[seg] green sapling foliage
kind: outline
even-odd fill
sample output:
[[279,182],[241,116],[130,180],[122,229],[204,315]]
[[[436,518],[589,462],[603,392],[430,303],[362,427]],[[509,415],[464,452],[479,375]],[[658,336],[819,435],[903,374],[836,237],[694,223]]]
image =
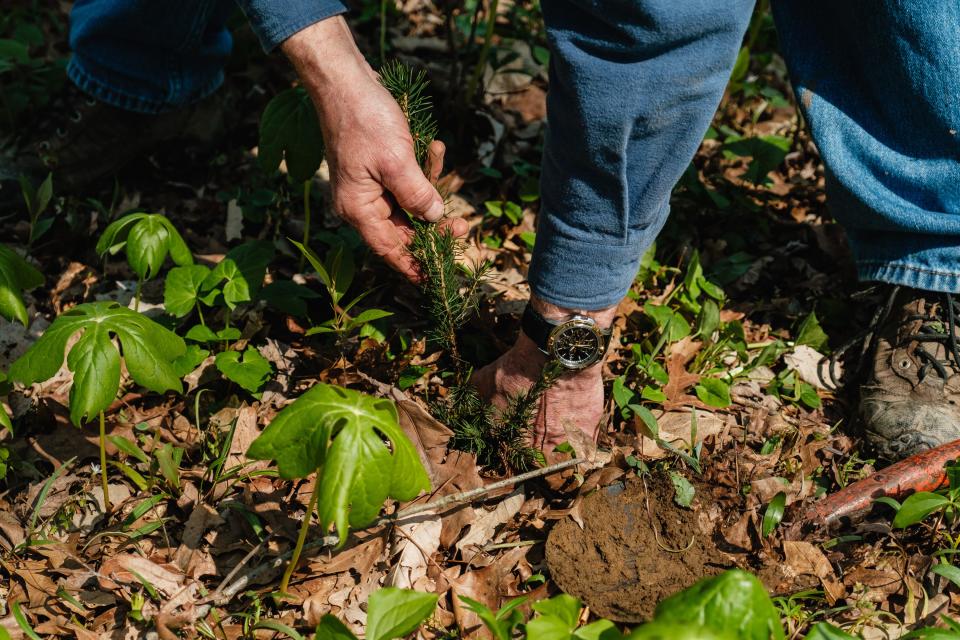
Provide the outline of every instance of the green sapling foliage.
[[386,498],[409,501],[430,488],[430,481],[415,449],[399,425],[396,407],[392,401],[336,386],[319,383],[280,412],[250,447],[247,454],[251,459],[276,461],[280,476],[287,479],[305,478],[316,472],[314,488],[294,554],[281,583],[280,592],[285,593],[305,539],[312,512],[316,509],[320,525],[326,531],[333,525],[343,545],[350,527],[362,527],[374,522]]
[[44,284],[44,279],[41,273],[11,249],[4,245],[0,244],[0,315],[10,321],[17,321],[26,326],[30,323],[26,307],[22,297],[22,292]]
[[125,252],[128,263],[139,278],[135,298],[135,308],[139,309],[141,283],[158,274],[168,255],[176,265],[193,265],[192,254],[181,236],[172,223],[164,215],[138,212],[129,214],[110,224],[104,231],[96,246],[97,253],[102,258],[108,254],[115,255],[121,251]]
[[74,376],[69,395],[71,421],[77,425],[98,415],[100,419],[101,475],[105,498],[107,498],[104,413],[116,398],[120,384],[122,359],[132,379],[145,388],[160,393],[170,390],[182,392],[182,384],[173,362],[187,350],[183,339],[145,316],[113,302],[94,302],[79,305],[57,317],[40,338],[11,366],[9,374],[12,380],[28,385],[52,378],[62,366],[69,339],[77,333],[82,333],[66,355],[67,366]]

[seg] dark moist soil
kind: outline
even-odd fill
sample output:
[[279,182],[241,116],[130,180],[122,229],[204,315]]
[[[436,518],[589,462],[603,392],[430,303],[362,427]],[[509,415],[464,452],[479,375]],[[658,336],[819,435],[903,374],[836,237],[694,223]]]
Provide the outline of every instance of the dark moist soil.
[[703,577],[717,574],[735,565],[714,545],[709,527],[700,524],[706,512],[699,500],[706,500],[708,492],[699,490],[692,509],[682,508],[675,503],[673,486],[666,474],[658,474],[646,479],[635,478],[600,489],[584,499],[580,509],[583,529],[570,515],[555,525],[546,542],[546,559],[552,578],[562,591],[580,598],[595,614],[618,622],[639,623],[649,619],[658,603],[664,598],[691,585]]

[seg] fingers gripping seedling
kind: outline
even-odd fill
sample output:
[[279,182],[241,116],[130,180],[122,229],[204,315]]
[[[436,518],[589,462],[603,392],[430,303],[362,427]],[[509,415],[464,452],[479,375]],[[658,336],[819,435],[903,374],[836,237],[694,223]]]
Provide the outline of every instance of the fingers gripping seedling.
[[147,389],[160,393],[170,390],[182,392],[182,385],[172,362],[186,351],[186,345],[180,337],[139,313],[112,302],[93,302],[79,305],[58,317],[43,334],[10,368],[10,379],[26,385],[41,382],[54,376],[61,367],[69,339],[80,331],[80,337],[67,352],[66,363],[74,377],[69,396],[71,422],[78,425],[99,415],[101,478],[106,508],[110,508],[107,481],[105,441],[105,412],[116,398],[120,383],[122,361],[133,380]]

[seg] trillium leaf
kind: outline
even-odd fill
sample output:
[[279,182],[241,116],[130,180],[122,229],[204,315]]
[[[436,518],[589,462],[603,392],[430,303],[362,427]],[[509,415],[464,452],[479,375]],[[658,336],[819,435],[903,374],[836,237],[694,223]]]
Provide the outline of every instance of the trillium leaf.
[[10,248],[0,244],[0,316],[12,321],[18,321],[26,327],[29,322],[29,317],[21,295],[23,290],[28,290],[43,284],[44,280],[43,275]]
[[210,273],[210,269],[202,265],[188,265],[171,269],[166,276],[164,285],[164,305],[166,312],[178,318],[183,317],[190,313],[199,301],[202,284]]
[[252,394],[256,394],[268,380],[273,370],[270,362],[263,357],[255,347],[249,347],[241,354],[236,351],[225,351],[218,353],[215,359],[215,364],[218,370],[226,377]]
[[182,385],[173,364],[186,350],[183,340],[170,331],[146,317],[114,302],[103,301],[79,305],[58,317],[37,341],[10,368],[10,378],[26,385],[45,380],[56,374],[64,360],[64,353],[69,338],[77,332],[83,333],[67,355],[67,365],[75,376],[70,393],[71,419],[76,425],[106,409],[115,398],[119,387],[121,357],[113,338],[118,338],[129,374],[140,385],[158,393],[168,390],[182,391]]
[[[305,477],[320,468],[318,516],[325,530],[333,523],[342,543],[350,527],[364,527],[375,519],[388,496],[398,500],[409,500],[430,487],[429,479],[412,444],[399,426],[396,408],[392,401],[331,385],[317,384],[281,412],[251,446],[246,454],[251,458],[277,461],[280,476],[289,479]],[[384,437],[390,441],[389,447],[383,442]]]
[[292,179],[298,182],[306,181],[314,175],[321,164],[324,154],[324,143],[315,108],[305,90],[301,86],[283,91],[271,100],[264,111],[260,121],[258,157],[261,167],[268,172],[276,171],[282,160],[286,160],[287,170]]
[[151,214],[140,212],[130,214],[116,221],[107,227],[97,244],[96,250],[101,257],[108,253],[113,255],[123,249],[126,253],[128,262],[138,277],[145,280],[158,274],[168,254],[174,263],[181,266],[193,264],[192,255],[179,233],[169,220],[161,214]]

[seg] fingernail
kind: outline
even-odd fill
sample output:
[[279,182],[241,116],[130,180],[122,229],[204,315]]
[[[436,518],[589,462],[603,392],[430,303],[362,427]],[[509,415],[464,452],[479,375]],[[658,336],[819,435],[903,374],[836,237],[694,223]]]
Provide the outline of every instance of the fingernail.
[[436,199],[424,216],[425,219],[430,222],[437,222],[443,217],[444,211],[444,206],[441,200]]

